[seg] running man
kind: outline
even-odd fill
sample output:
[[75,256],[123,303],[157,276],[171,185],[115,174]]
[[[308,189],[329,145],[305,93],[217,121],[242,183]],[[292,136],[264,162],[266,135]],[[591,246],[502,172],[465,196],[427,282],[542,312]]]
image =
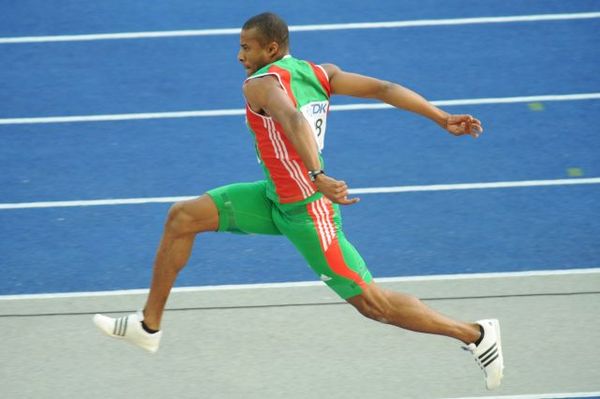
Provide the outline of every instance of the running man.
[[340,205],[356,204],[359,198],[349,198],[347,184],[325,173],[321,155],[326,129],[330,96],[335,94],[377,99],[392,106],[419,114],[430,119],[455,136],[470,135],[476,139],[483,131],[480,121],[469,115],[451,115],[439,109],[414,92],[397,84],[347,72],[332,64],[317,65],[292,57],[289,52],[288,27],[276,14],[264,13],[248,19],[241,31],[238,58],[248,75],[243,86],[248,127],[255,139],[256,149],[265,173],[265,179],[257,182],[233,184],[211,190],[196,199],[175,203],[169,211],[155,260],[150,291],[143,310],[118,319],[96,314],[93,321],[107,335],[130,342],[151,352],[157,352],[162,334],[161,320],[168,297],[177,276],[189,259],[196,234],[204,232],[227,232],[283,235],[291,241],[320,279],[363,315],[374,320],[418,332],[442,335],[460,340],[483,370],[487,389],[499,387],[503,372],[503,359],[498,320],[490,319],[469,323],[454,320],[438,313],[413,296],[384,290],[375,283],[362,257],[346,239],[341,228]]

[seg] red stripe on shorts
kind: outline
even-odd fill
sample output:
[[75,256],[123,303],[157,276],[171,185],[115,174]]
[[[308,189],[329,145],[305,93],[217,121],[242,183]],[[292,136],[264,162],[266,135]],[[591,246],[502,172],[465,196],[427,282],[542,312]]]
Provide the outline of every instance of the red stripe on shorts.
[[330,200],[323,198],[307,204],[307,210],[313,221],[328,265],[333,272],[338,275],[355,282],[363,288],[366,284],[357,272],[353,270],[346,264],[339,242],[336,231],[336,226],[333,218],[334,214],[334,210]]

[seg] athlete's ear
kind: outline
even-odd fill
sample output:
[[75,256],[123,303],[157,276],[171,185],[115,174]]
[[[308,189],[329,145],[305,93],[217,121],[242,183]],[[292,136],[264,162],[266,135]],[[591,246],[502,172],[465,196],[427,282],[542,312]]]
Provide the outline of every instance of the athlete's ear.
[[270,57],[272,57],[276,56],[279,50],[279,44],[276,42],[274,41],[270,43],[267,48],[267,52]]

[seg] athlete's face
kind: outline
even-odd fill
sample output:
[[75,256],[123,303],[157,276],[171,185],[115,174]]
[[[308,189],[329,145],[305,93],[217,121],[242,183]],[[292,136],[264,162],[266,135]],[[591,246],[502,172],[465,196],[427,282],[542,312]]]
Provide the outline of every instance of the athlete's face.
[[242,30],[240,36],[240,49],[238,53],[238,59],[245,69],[248,77],[256,71],[273,61],[274,56],[277,52],[277,44],[273,43],[263,46],[260,41],[260,34],[256,29],[252,28],[247,30]]

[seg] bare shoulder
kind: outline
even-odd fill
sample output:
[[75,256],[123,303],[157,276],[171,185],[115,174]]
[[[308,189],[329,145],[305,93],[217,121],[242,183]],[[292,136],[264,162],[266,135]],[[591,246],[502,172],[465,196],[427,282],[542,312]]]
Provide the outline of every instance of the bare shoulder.
[[329,63],[319,65],[325,70],[329,78],[329,80],[331,80],[333,76],[337,73],[341,71],[341,70],[337,65]]
[[332,94],[348,95],[363,98],[374,98],[380,93],[386,82],[380,80],[369,76],[358,74],[353,72],[345,71],[336,65],[332,64],[323,64],[322,67],[328,74]]
[[251,78],[245,81],[243,88],[244,93],[252,92],[258,90],[263,89],[263,88],[268,86],[268,85],[273,79],[269,77],[271,76],[266,75],[268,76],[257,77],[255,78]]
[[257,77],[246,81],[243,87],[243,93],[251,109],[259,113],[264,111],[272,115],[276,112],[279,107],[284,106],[288,106],[291,101],[280,84],[276,76],[270,75],[264,75],[266,76]]
[[267,75],[261,77],[253,78],[246,81],[243,86],[243,92],[247,99],[248,98],[259,96],[274,88],[278,88],[279,84],[274,76]]

